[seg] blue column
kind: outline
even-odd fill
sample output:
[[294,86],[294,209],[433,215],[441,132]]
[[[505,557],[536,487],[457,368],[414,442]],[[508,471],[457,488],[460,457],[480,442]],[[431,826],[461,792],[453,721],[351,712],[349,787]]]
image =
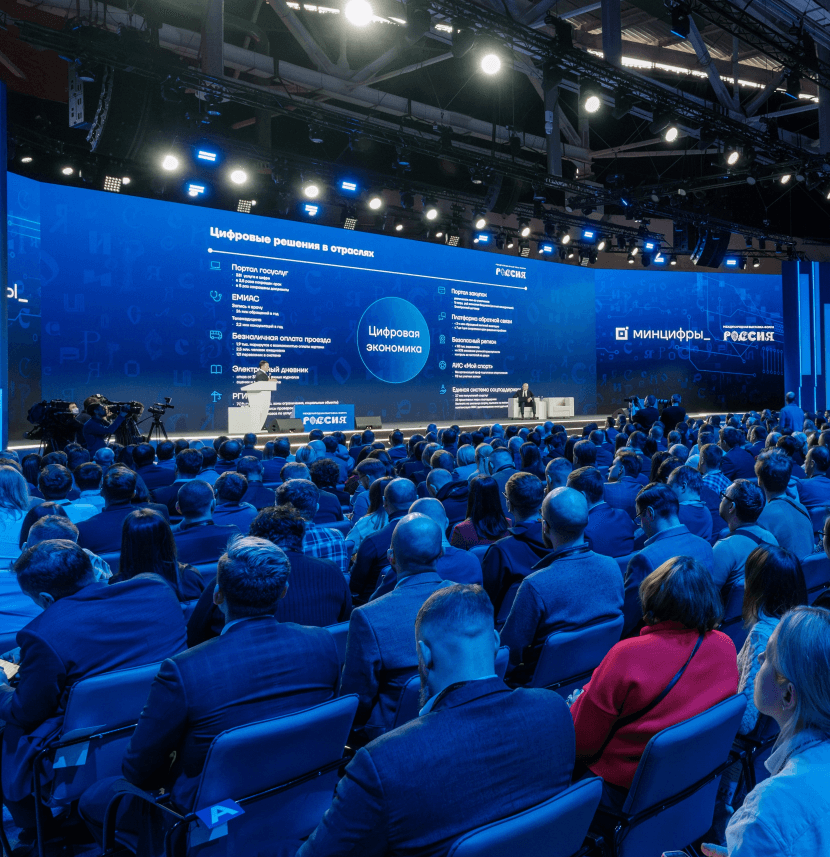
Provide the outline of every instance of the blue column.
[[8,443],[8,400],[9,396],[8,383],[8,315],[7,298],[8,276],[8,244],[7,231],[8,211],[7,188],[7,93],[5,84],[0,80],[0,245],[3,249],[0,255],[0,339],[2,343],[0,347],[0,449],[4,449]]

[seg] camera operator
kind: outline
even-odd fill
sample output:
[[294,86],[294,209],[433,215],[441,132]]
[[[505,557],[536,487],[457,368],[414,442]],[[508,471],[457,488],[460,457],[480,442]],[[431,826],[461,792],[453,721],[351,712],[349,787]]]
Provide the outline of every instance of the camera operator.
[[111,422],[106,422],[106,410],[101,402],[89,404],[87,412],[91,418],[83,425],[83,433],[87,448],[91,456],[106,445],[106,438],[117,431],[130,412],[129,404],[122,404],[117,417]]

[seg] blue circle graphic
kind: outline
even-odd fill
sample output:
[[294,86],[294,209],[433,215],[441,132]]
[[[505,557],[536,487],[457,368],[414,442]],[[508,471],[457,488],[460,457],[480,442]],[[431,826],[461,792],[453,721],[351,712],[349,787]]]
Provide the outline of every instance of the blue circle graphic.
[[388,297],[377,300],[367,308],[360,320],[357,332],[357,343],[360,356],[367,369],[376,377],[388,383],[401,383],[411,380],[422,370],[429,356],[430,337],[426,321],[421,313],[412,303],[397,297]]

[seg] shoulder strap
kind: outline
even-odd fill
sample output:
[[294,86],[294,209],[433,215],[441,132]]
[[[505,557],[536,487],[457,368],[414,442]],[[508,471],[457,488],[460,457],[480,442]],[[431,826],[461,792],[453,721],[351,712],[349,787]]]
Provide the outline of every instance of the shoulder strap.
[[786,502],[793,508],[801,514],[805,516],[810,521],[812,526],[812,520],[809,514],[806,510],[802,508],[794,501],[790,497],[786,496],[781,497],[776,499],[782,500]]
[[739,527],[730,537],[740,535],[751,540],[757,545],[761,546],[768,543],[756,534],[751,532],[747,528]]
[[643,717],[655,708],[663,700],[679,681],[704,639],[704,635],[701,632],[695,645],[686,661],[659,695],[643,708],[635,712],[618,719],[613,725],[606,739],[601,748],[588,763],[590,765],[600,758],[608,745],[619,730]]

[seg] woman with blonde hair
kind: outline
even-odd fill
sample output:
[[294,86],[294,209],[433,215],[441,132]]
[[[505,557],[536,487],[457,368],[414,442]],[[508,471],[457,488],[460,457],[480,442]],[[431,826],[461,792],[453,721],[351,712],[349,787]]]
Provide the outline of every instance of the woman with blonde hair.
[[21,553],[20,542],[21,528],[30,504],[30,497],[26,480],[22,474],[12,466],[0,466],[0,568],[8,568]]

